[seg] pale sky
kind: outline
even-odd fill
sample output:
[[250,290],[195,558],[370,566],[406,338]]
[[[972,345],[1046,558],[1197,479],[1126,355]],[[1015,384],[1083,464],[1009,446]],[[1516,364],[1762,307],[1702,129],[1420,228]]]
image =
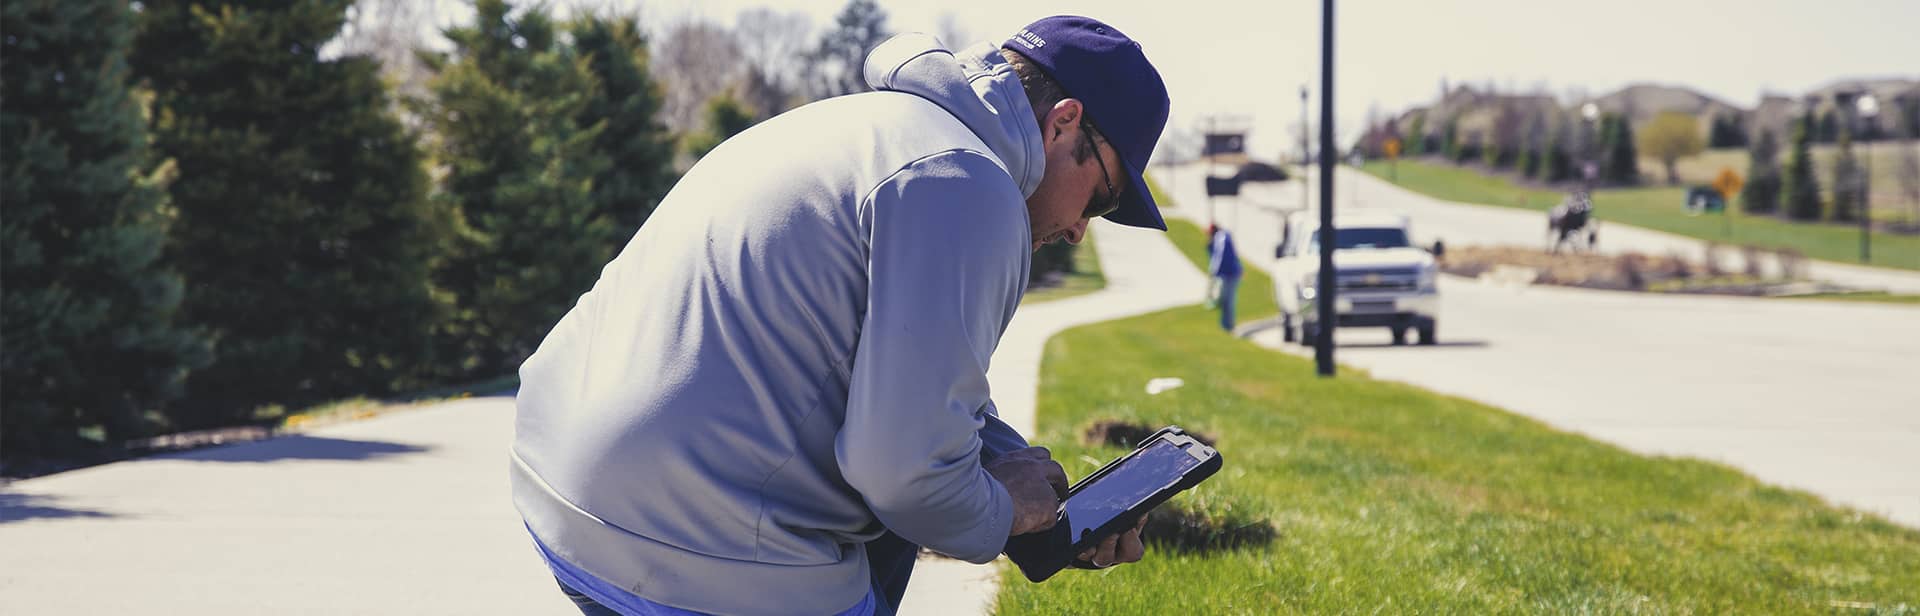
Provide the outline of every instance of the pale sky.
[[[1530,91],[1538,87],[1563,98],[1575,91],[1602,94],[1630,83],[1650,82],[1689,86],[1737,105],[1750,108],[1764,91],[1797,94],[1841,78],[1920,77],[1920,0],[1345,0],[1336,7],[1336,121],[1343,145],[1362,124],[1370,106],[1389,114],[1435,99],[1442,80]],[[1232,114],[1251,122],[1249,146],[1256,157],[1269,158],[1298,140],[1299,86],[1311,85],[1316,123],[1319,95],[1320,2],[1316,0],[1213,2],[1202,0],[968,0],[964,1],[880,0],[893,30],[938,33],[947,14],[977,40],[1002,39],[1020,26],[1050,14],[1079,14],[1102,19],[1137,40],[1170,87],[1174,128],[1193,130],[1209,115]],[[811,15],[816,31],[827,26],[846,0],[557,0],[560,5],[634,7],[653,25],[700,17],[730,26],[741,9],[761,6]]]

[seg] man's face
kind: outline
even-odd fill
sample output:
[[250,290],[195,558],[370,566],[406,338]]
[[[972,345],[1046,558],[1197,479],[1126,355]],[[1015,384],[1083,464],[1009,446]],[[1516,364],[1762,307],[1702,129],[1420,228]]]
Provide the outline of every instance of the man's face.
[[1027,200],[1033,250],[1059,239],[1075,244],[1083,239],[1090,218],[1109,211],[1127,185],[1124,168],[1116,152],[1104,139],[1087,132],[1083,105],[1076,99],[1066,99],[1055,105],[1043,121],[1042,132],[1046,157],[1045,171],[1039,186]]

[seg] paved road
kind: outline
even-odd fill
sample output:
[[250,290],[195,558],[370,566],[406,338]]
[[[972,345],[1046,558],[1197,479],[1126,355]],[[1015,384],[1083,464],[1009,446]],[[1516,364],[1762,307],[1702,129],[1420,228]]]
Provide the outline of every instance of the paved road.
[[[0,487],[0,615],[87,613],[192,614],[578,614],[555,589],[508,500],[505,452],[511,437],[512,399],[489,397],[447,403],[314,430],[302,435],[94,467]],[[1205,281],[1159,233],[1102,224],[1096,233],[1110,286],[1102,292],[1021,309],[995,355],[990,378],[1001,415],[1026,434],[1033,433],[1037,371],[1045,339],[1067,327],[1188,303],[1199,296]],[[903,614],[985,614],[996,593],[996,567],[929,559],[915,576]]]
[[[1444,278],[1442,287],[1441,347],[1392,347],[1385,330],[1340,330],[1338,361],[1393,379],[1489,403],[1641,452],[1692,456],[1729,463],[1766,481],[1802,489],[1920,527],[1920,425],[1920,308],[1797,300],[1663,296],[1541,287],[1495,286],[1460,278]],[[1503,226],[1474,226],[1481,219],[1499,223],[1501,209],[1445,205],[1362,177],[1357,187],[1364,207],[1408,211],[1420,233],[1445,233],[1449,243],[1501,242]],[[1243,206],[1237,212],[1222,206],[1219,217],[1240,233],[1244,254],[1269,256],[1277,222],[1270,210]],[[1298,204],[1298,184],[1285,184],[1255,195],[1285,205]],[[1191,178],[1176,181],[1182,203],[1204,203]],[[1280,347],[1277,330],[1256,335],[1259,341]],[[1336,195],[1356,185],[1343,173]],[[1188,207],[1181,215],[1204,218],[1203,208]],[[1254,257],[1247,262],[1264,268],[1269,262]]]

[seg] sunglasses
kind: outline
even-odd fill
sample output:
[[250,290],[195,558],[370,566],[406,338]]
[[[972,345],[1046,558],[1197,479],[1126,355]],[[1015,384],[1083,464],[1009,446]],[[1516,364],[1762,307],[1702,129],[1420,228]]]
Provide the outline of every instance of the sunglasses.
[[1122,193],[1111,183],[1111,177],[1097,146],[1098,142],[1106,140],[1103,135],[1099,135],[1090,123],[1082,122],[1082,138],[1089,140],[1089,149],[1093,150],[1094,157],[1101,171],[1102,182],[1106,189],[1105,198],[1095,195],[1091,196],[1082,217],[1089,219],[1106,216],[1117,210],[1120,204],[1119,199]]

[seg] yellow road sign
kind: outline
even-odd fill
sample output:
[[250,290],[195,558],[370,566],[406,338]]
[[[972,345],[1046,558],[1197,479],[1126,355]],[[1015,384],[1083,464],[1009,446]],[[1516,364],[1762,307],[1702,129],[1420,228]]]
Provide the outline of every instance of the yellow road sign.
[[1743,186],[1743,181],[1740,175],[1729,167],[1723,168],[1712,184],[1713,188],[1722,194],[1725,199],[1731,201]]
[[1384,149],[1388,158],[1397,158],[1401,150],[1401,143],[1399,139],[1395,138],[1387,138],[1384,143]]

